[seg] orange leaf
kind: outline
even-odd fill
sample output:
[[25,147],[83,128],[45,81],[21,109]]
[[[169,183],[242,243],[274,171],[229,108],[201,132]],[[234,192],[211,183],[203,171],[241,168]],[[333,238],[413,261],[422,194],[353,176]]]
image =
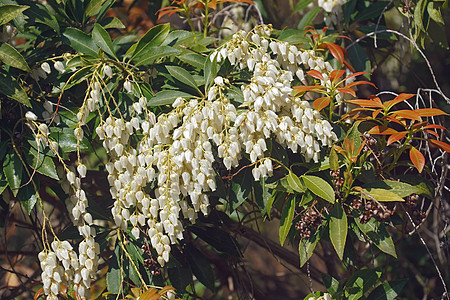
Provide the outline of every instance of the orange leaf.
[[324,78],[322,74],[323,73],[318,72],[320,71],[315,70],[311,70],[307,72],[309,75],[320,80],[323,80],[324,82]]
[[388,140],[387,142],[387,146],[388,146],[393,143],[402,139],[407,133],[406,131],[402,131],[404,132],[399,132],[391,135]]
[[313,107],[318,111],[320,111],[326,107],[330,104],[330,97],[324,97],[316,99],[313,103]]
[[422,128],[424,129],[437,129],[448,130],[444,127],[439,125],[431,124],[432,125],[428,125],[424,127]]
[[414,147],[412,145],[409,154],[411,161],[419,172],[420,173],[421,173],[424,167],[425,163],[425,158],[421,152]]
[[344,64],[351,72],[355,72],[355,70],[351,64],[346,60],[344,60],[343,64],[344,62]]
[[337,90],[342,93],[346,93],[352,95],[354,97],[356,97],[356,94],[354,90],[350,88],[345,88],[346,87],[342,88],[338,88]]
[[334,57],[342,64],[340,65],[344,65],[345,56],[344,53],[345,50],[340,46],[332,43],[325,43],[333,57]]
[[344,87],[348,88],[359,85],[363,85],[366,84],[374,86],[376,89],[376,85],[374,83],[366,81],[357,81],[350,83]]
[[171,16],[172,15],[180,10],[178,7],[168,6],[170,7],[161,8],[163,9],[158,10],[158,19],[160,19],[165,15]]
[[[161,296],[157,294],[158,291],[156,289],[152,288],[150,288],[139,297],[140,300],[146,300],[157,299]],[[154,297],[157,296],[157,298]]]
[[166,286],[159,291],[159,294],[162,295],[168,292],[169,291],[173,291],[176,289],[173,287],[168,285]]
[[323,92],[327,89],[323,86],[319,85],[316,85],[312,86],[294,86],[293,89],[294,90],[296,95],[302,93],[309,91],[319,92]]
[[375,119],[382,110],[383,109],[377,109],[379,110],[375,110],[372,114],[372,118]]
[[212,0],[207,6],[212,9],[215,10],[217,6],[217,2],[216,0]]
[[354,73],[348,76],[343,79],[344,81],[350,78],[365,74],[370,74],[367,72],[357,72],[355,73]]
[[424,117],[428,117],[442,115],[449,115],[443,111],[439,109],[433,108],[425,108],[423,109],[416,109],[415,112],[417,112],[420,116]]
[[40,299],[39,298],[42,294],[44,290],[43,286],[42,288],[37,291],[34,295],[34,299],[33,297],[34,300]]
[[361,99],[355,99],[357,100],[352,100],[346,101],[349,103],[360,106],[365,107],[374,107],[383,108],[385,107],[381,104],[376,102],[377,101]]
[[443,150],[450,153],[450,145],[444,142],[436,140],[430,139],[427,141],[430,142],[432,144],[433,144]]
[[336,82],[340,77],[342,77],[345,72],[344,70],[333,70],[330,75],[330,79],[332,82]]
[[435,131],[429,130],[425,130],[425,132],[426,132],[433,135],[437,138],[439,138],[439,133],[438,135]]
[[398,133],[397,131],[391,128],[389,128],[385,126],[378,125],[376,126],[375,126],[368,131],[369,134],[387,135],[390,135]]
[[392,116],[398,118],[398,117],[407,119],[416,120],[420,122],[422,121],[421,117],[420,116],[417,112],[409,110],[399,110],[394,112],[393,112]]
[[408,99],[416,95],[412,94],[408,94],[402,93],[397,96],[397,97],[392,100],[388,101],[385,102],[385,107],[389,110],[395,105]]

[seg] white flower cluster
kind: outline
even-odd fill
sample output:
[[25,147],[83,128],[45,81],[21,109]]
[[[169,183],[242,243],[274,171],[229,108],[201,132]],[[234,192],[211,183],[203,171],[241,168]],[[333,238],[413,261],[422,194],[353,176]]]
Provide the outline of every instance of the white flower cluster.
[[338,19],[342,16],[343,13],[342,6],[347,3],[347,0],[318,0],[318,5],[329,15],[325,15],[324,18],[326,25],[329,26],[332,24],[336,24],[338,23]]

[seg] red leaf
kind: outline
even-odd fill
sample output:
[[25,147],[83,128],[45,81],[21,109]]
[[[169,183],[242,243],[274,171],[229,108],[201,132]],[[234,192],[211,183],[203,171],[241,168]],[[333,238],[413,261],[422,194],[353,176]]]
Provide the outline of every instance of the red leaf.
[[425,163],[425,158],[421,152],[414,147],[412,145],[409,154],[411,161],[419,172],[420,173],[421,173],[424,167]]
[[423,109],[416,109],[415,112],[417,112],[420,116],[424,117],[428,117],[442,115],[449,115],[443,111],[439,109],[433,108],[425,108]]
[[326,107],[330,104],[330,97],[324,97],[316,99],[313,103],[313,107],[318,111],[320,111]]
[[294,86],[293,89],[296,95],[302,93],[310,91],[317,92],[319,92],[320,93],[325,91],[326,89],[326,87],[319,85],[315,85],[313,86]]
[[366,81],[357,81],[350,83],[344,87],[348,88],[359,85],[363,85],[366,84],[374,86],[376,89],[376,85],[374,83]]
[[324,81],[324,77],[323,77],[322,73],[318,72],[320,71],[315,70],[311,70],[307,72],[309,75],[313,77]]
[[450,145],[444,142],[436,140],[430,139],[427,141],[430,142],[432,144],[433,144],[443,150],[450,153]]
[[437,138],[439,138],[439,133],[438,135],[435,131],[429,130],[425,130],[425,132],[426,132],[433,135]]
[[432,125],[428,125],[424,127],[422,128],[424,129],[437,129],[448,130],[444,127],[439,125],[430,124]]
[[344,78],[343,80],[346,80],[350,78],[365,74],[370,74],[367,72],[357,72],[355,73],[354,73]]
[[330,75],[330,79],[332,82],[336,82],[345,72],[344,70],[333,70]]
[[368,131],[369,134],[387,135],[390,135],[398,133],[397,131],[391,128],[389,128],[385,126],[378,125],[376,126],[375,126]]
[[346,101],[349,103],[360,106],[365,107],[373,107],[384,108],[384,106],[382,104],[378,103],[375,101],[371,100],[359,99],[354,99],[356,100],[352,100]]
[[410,98],[416,95],[412,94],[408,94],[402,93],[397,96],[397,97],[392,100],[388,101],[385,102],[385,107],[386,105],[387,110],[391,110],[389,109],[393,107],[393,106]]
[[342,88],[338,88],[337,90],[340,92],[349,94],[353,96],[354,97],[356,97],[356,94],[354,90],[350,88],[345,88],[346,87]]
[[344,64],[351,72],[355,72],[355,70],[350,63],[346,60],[344,60]]
[[345,56],[344,53],[345,50],[340,46],[332,43],[325,43],[333,57],[334,57],[342,64],[340,65],[344,65]]
[[406,131],[402,131],[404,132],[399,132],[391,135],[388,140],[387,142],[387,146],[388,146],[393,143],[402,139],[407,133]]
[[392,115],[393,116],[407,119],[416,120],[420,122],[422,121],[421,117],[420,116],[417,112],[409,110],[400,110],[393,112]]

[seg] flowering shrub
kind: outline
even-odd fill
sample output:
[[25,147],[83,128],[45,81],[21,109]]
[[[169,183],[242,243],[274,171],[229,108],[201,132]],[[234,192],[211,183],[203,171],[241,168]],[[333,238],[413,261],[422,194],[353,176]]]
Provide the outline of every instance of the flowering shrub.
[[[393,281],[376,268],[365,268],[353,257],[360,240],[385,261],[398,256],[393,238],[401,234],[397,220],[410,221],[415,231],[426,215],[416,204],[419,197],[433,198],[433,189],[427,180],[400,174],[429,172],[420,142],[436,148],[439,153],[450,152],[450,145],[440,139],[445,128],[432,120],[447,114],[438,108],[396,109],[414,95],[402,94],[383,102],[378,95],[358,100],[356,86],[375,86],[371,81],[355,79],[365,74],[354,70],[337,36],[312,28],[299,35],[276,30],[270,25],[258,25],[248,32],[240,30],[222,42],[212,36],[210,12],[229,2],[253,4],[248,1],[174,1],[174,6],[161,10],[160,15],[181,13],[190,25],[191,32],[171,29],[169,23],[154,26],[140,38],[123,36],[112,39],[107,29],[121,27],[120,20],[104,16],[114,1],[94,2],[78,13],[70,3],[45,5],[34,3],[0,5],[3,25],[10,22],[16,25],[0,48],[3,83],[0,87],[10,126],[2,131],[9,135],[0,148],[4,159],[0,190],[4,199],[19,199],[23,208],[32,220],[39,220],[38,239],[41,288],[34,297],[84,299],[110,296],[137,299],[173,298],[196,294],[193,277],[213,292],[217,289],[208,255],[219,254],[229,259],[243,262],[243,251],[237,238],[240,234],[259,243],[250,229],[238,222],[249,207],[260,217],[281,219],[278,231],[281,247],[288,240],[299,247],[296,267],[306,266],[311,277],[309,261],[318,245],[329,243],[338,260],[355,269],[343,282],[323,274],[323,283],[328,293],[314,292],[305,299],[358,298],[399,293],[405,282]],[[197,33],[192,23],[194,7],[203,12],[201,33]],[[58,207],[59,216],[68,219],[57,229],[53,207]],[[21,35],[26,42],[16,49],[13,45]],[[337,5],[319,3],[328,13]],[[55,206],[49,199],[64,201]],[[44,51],[55,48],[53,55]],[[51,17],[42,19],[35,14]]]

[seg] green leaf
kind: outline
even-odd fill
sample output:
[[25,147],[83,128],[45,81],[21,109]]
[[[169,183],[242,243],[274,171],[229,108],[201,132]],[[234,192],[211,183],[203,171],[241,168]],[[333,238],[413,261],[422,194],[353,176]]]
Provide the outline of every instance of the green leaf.
[[283,30],[278,38],[280,40],[294,45],[298,44],[307,43],[309,42],[309,39],[305,37],[305,34],[303,30],[295,29],[285,29],[287,30]]
[[138,58],[145,53],[145,48],[149,48],[155,46],[159,46],[165,39],[168,35],[170,30],[170,24],[166,23],[152,27],[140,40],[138,43],[131,59]]
[[341,204],[336,204],[333,210],[331,211],[330,216],[329,233],[330,239],[333,245],[336,252],[341,260],[343,259],[344,250],[347,236],[348,227],[347,220],[347,216],[343,210]]
[[356,43],[348,49],[348,56],[351,63],[357,72],[369,72],[370,70],[370,62],[368,57],[364,49],[357,43]]
[[99,24],[105,29],[121,29],[125,28],[125,26],[118,18],[114,17],[109,17],[105,18],[97,23]]
[[[134,263],[138,266],[139,262],[143,264],[144,262],[143,254],[142,250],[134,243],[133,242],[126,244],[126,249],[128,253],[132,259]],[[133,267],[133,268],[135,267],[131,266],[129,267]]]
[[301,177],[307,188],[316,195],[331,203],[335,203],[335,194],[333,189],[330,184],[329,184],[323,179],[319,177],[311,175],[303,175]]
[[136,62],[136,66],[152,64],[153,63],[158,59],[169,56],[173,56],[179,54],[181,51],[172,47],[168,46],[152,46],[154,47],[149,47],[143,50],[143,55],[140,56],[140,58],[135,60]]
[[401,202],[405,200],[402,197],[395,193],[390,191],[390,190],[378,188],[367,188],[362,190],[367,193],[376,200],[380,202],[390,202],[399,201]]
[[232,178],[234,179],[230,182],[229,196],[230,212],[232,212],[238,207],[246,200],[252,189],[253,178],[251,174],[251,168],[246,168]]
[[371,218],[367,223],[363,224],[359,222],[359,220],[355,221],[358,227],[374,244],[376,246],[382,251],[396,258],[397,257],[394,244],[391,237],[386,230],[384,225],[378,222]]
[[310,26],[318,14],[321,9],[319,6],[315,6],[315,7],[307,12],[303,17],[299,23],[297,27],[297,29],[302,30],[304,30],[306,26]]
[[44,175],[56,180],[60,180],[57,174],[55,165],[53,159],[47,153],[43,153],[41,148],[39,154],[36,149],[32,147],[30,151],[26,157],[26,159],[29,164],[31,168],[36,168],[37,172]]
[[212,52],[217,54],[211,62],[211,55],[207,57],[204,67],[205,89],[206,93],[210,86],[213,82],[217,74],[217,58],[218,52]]
[[92,33],[92,35],[94,43],[98,46],[105,52],[112,57],[117,59],[111,38],[107,31],[99,24],[95,24]]
[[300,0],[295,6],[293,12],[292,10],[292,15],[300,11],[306,7],[311,3],[314,1],[312,0]]
[[273,204],[279,200],[286,197],[286,194],[284,193],[280,193],[274,190],[273,189],[272,193],[267,202],[266,211],[269,218],[269,220],[271,216],[271,212]]
[[385,1],[380,1],[372,4],[360,11],[355,20],[355,22],[363,21],[373,19],[378,19],[381,14],[386,11],[392,8],[393,6],[391,2]]
[[[170,32],[166,38],[162,43],[161,46],[171,46],[173,47],[180,44],[184,44],[186,42],[191,42],[195,40],[194,35],[193,33],[188,31],[182,30],[175,30],[171,32]],[[186,45],[185,46],[189,48],[189,47],[190,46]]]
[[80,30],[76,28],[69,27],[65,29],[61,40],[65,43],[71,47],[76,51],[83,54],[87,54],[92,56],[97,57],[98,51],[98,47],[89,35]]
[[190,98],[194,96],[184,92],[173,90],[164,90],[157,93],[150,99],[149,98],[148,105],[150,106],[154,106],[171,105],[178,97],[187,98],[185,99]]
[[388,180],[382,180],[384,181],[379,181],[373,182],[363,185],[363,188],[367,189],[372,188],[382,189],[389,190],[389,192],[395,193],[397,195],[402,198],[410,195],[414,193],[420,194],[418,193],[420,193],[419,189],[414,186],[410,185],[410,184],[398,181]]
[[14,100],[26,106],[31,108],[31,105],[30,100],[28,96],[24,90],[17,82],[12,76],[3,72],[0,72],[0,93],[1,93]]
[[296,175],[291,171],[289,171],[289,173],[286,177],[287,182],[290,188],[295,191],[299,193],[304,193],[306,189],[301,182],[297,175]]
[[350,142],[354,145],[355,152],[351,154],[354,154],[355,156],[362,142],[360,133],[358,129],[359,123],[360,122],[355,122],[348,132],[346,138],[348,138]]
[[0,60],[2,60],[4,64],[20,69],[29,73],[30,69],[28,65],[22,55],[13,47],[7,43],[3,43],[0,47]]
[[260,209],[260,210],[263,215],[267,213],[266,208],[268,200],[271,197],[271,193],[267,184],[266,183],[267,178],[261,178],[259,182],[257,181],[253,181],[253,185],[254,197],[256,203]]
[[349,278],[345,286],[344,291],[345,289],[345,294],[349,300],[360,299],[378,280],[381,274],[382,273],[373,269],[365,269],[358,271]]
[[107,0],[90,0],[88,4],[85,11],[85,15],[88,17],[91,17],[97,14],[100,10],[102,6],[106,1]]
[[23,208],[24,208],[29,216],[31,212],[37,202],[38,198],[38,197],[34,188],[33,184],[30,182],[30,183],[26,185],[21,188],[20,189],[18,193],[18,197]]
[[[73,129],[68,128],[64,128],[60,129],[52,128],[52,131],[49,136],[55,141],[57,142],[59,147],[63,152],[68,153],[73,152],[77,150],[77,140],[75,136],[74,137]],[[80,150],[87,150],[89,147],[87,143],[86,137],[84,137],[83,141],[79,144]]]
[[98,22],[102,20],[104,16],[107,12],[114,4],[117,1],[115,0],[106,0],[102,5],[98,13],[96,18],[96,22]]
[[17,189],[20,187],[22,180],[23,166],[19,158],[14,151],[10,150],[5,156],[5,160],[3,162],[3,172],[6,178],[14,196],[17,196],[19,190]]
[[0,172],[0,194],[2,194],[4,190],[8,187],[8,182],[6,177],[4,173],[2,172]]
[[321,273],[323,274],[321,274],[324,285],[329,293],[333,296],[338,293],[342,289],[337,279],[327,274]]
[[9,22],[18,16],[24,11],[30,7],[25,5],[6,4],[4,5],[0,5],[0,26],[5,24]]
[[329,161],[330,169],[333,170],[338,170],[339,168],[339,163],[338,156],[336,151],[333,146],[330,151],[329,157]]
[[385,282],[381,285],[380,285],[371,292],[367,298],[367,300],[392,300],[396,299],[398,295],[399,295],[406,283],[407,283],[408,279],[402,279],[400,280],[396,280]]
[[426,0],[419,0],[416,5],[414,11],[414,20],[415,24],[419,29],[420,30],[424,31],[425,29],[423,19],[424,14],[427,2]]
[[203,69],[204,66],[206,61],[207,57],[201,55],[196,53],[186,53],[176,57],[178,58],[182,61],[191,65],[199,69]]
[[185,249],[186,251],[188,261],[190,266],[193,273],[199,281],[209,289],[214,292],[215,288],[214,287],[214,280],[215,282],[213,271],[207,259],[203,255],[200,251],[193,247],[188,245]]
[[182,267],[167,268],[169,278],[172,286],[179,292],[184,292],[186,288],[186,286],[190,284],[192,281],[193,275],[192,277],[192,272],[190,268],[186,266],[180,266]]
[[288,199],[288,200],[283,209],[282,215],[280,220],[279,235],[280,244],[283,245],[292,226],[292,223],[294,216],[296,206],[295,203],[295,196],[291,195]]
[[315,248],[317,244],[320,239],[319,232],[319,230],[317,230],[307,239],[301,239],[299,245],[299,250],[298,248],[300,260],[300,267],[304,267],[303,266],[309,259],[312,255]]
[[196,226],[192,226],[188,228],[192,232],[207,243],[219,251],[220,251],[235,257],[241,257],[242,255],[239,248],[236,240],[231,237],[228,233],[216,227]]
[[29,26],[34,23],[38,23],[43,24],[53,29],[56,33],[60,34],[60,27],[58,22],[53,12],[52,14],[46,6],[39,3],[29,1],[27,3],[30,7],[24,13],[28,18],[27,22]]
[[122,277],[121,270],[119,266],[118,262],[120,259],[119,253],[120,251],[120,246],[116,244],[116,248],[114,252],[115,254],[110,260],[109,268],[106,277],[107,288],[110,293],[115,294],[119,294],[122,289]]
[[200,90],[198,88],[195,80],[193,76],[186,70],[180,67],[176,66],[166,66],[166,68],[171,75],[176,79],[185,84],[193,88],[199,92],[201,94]]
[[405,182],[411,185],[415,188],[415,193],[421,195],[425,196],[431,199],[434,197],[434,187],[425,179],[421,176],[418,176],[409,174],[407,175],[398,176],[397,178],[403,182]]

